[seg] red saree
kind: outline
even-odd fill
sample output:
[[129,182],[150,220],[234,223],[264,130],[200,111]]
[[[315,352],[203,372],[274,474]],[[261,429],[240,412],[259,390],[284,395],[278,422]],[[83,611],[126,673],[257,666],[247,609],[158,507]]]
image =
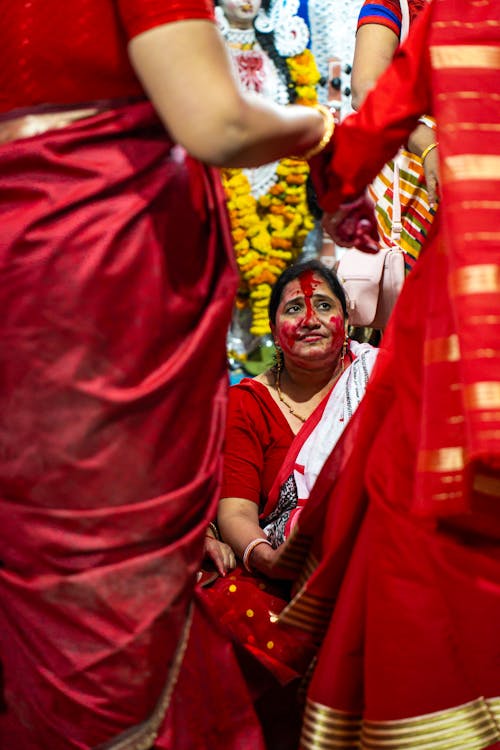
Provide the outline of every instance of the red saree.
[[[229,647],[191,601],[206,528],[218,498],[227,377],[225,343],[236,280],[221,188],[215,175],[171,143],[149,104],[141,102],[83,120],[63,129],[9,143],[0,148],[2,222],[0,256],[1,415],[0,438],[0,655],[3,668],[3,708],[0,714],[0,746],[6,750],[60,750],[96,748],[131,729],[120,748],[166,748],[178,747],[178,736],[193,750],[224,747],[262,747],[245,687],[239,680]],[[216,703],[231,700],[232,712],[221,710],[205,697],[206,684],[185,676],[214,664],[200,644],[212,647],[227,678],[211,694]],[[198,722],[190,722],[186,741],[185,713],[198,706]],[[178,677],[186,702],[174,690]]]
[[500,406],[498,373],[500,329],[498,202],[500,135],[498,127],[498,22],[495,3],[471,4],[437,0],[418,22],[407,44],[360,111],[339,126],[323,205],[331,210],[359,193],[411,130],[421,111],[434,111],[440,144],[442,201],[437,225],[395,308],[366,397],[320,475],[282,562],[297,572],[305,554],[305,581],[280,619],[310,633],[321,645],[309,688],[300,748],[483,748],[500,746],[500,532],[498,510],[500,455]]

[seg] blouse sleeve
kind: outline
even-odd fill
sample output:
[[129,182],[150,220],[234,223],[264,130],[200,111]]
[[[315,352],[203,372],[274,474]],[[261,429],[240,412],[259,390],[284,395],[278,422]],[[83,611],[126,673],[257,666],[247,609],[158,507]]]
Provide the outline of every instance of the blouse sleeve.
[[117,0],[119,12],[128,37],[130,39],[145,31],[160,25],[180,20],[199,19],[206,19],[213,20],[214,14],[213,0]]
[[379,0],[375,2],[370,0],[365,0],[359,15],[357,25],[357,29],[368,24],[377,24],[388,28],[395,33],[398,38],[400,37],[401,27],[401,12],[399,2],[392,0]]
[[[377,24],[388,28],[395,33],[398,38],[400,38],[401,30],[401,8],[399,0],[365,0],[361,8],[358,19],[357,28],[369,24]],[[410,16],[410,23],[413,23],[417,16],[424,7],[426,0],[409,0],[408,4]]]
[[259,505],[262,493],[261,482],[264,461],[262,427],[255,399],[243,389],[236,385],[229,388],[229,397],[221,497],[238,497],[247,499]]

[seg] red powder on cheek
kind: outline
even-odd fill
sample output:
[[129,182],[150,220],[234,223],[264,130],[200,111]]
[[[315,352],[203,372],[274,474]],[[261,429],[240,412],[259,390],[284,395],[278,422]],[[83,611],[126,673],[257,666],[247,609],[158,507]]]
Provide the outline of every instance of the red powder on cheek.
[[337,349],[343,342],[345,334],[344,325],[344,321],[342,317],[338,315],[333,315],[330,319],[332,335],[332,349]]
[[292,350],[292,349],[297,337],[297,331],[302,322],[285,322],[280,326],[279,335],[279,343],[284,350],[288,351]]

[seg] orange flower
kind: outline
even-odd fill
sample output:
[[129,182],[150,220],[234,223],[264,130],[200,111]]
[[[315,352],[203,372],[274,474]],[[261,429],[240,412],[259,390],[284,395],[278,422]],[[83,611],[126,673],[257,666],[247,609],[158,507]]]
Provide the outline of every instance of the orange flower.
[[274,248],[287,249],[291,248],[293,243],[290,240],[279,237],[271,237],[271,246]]

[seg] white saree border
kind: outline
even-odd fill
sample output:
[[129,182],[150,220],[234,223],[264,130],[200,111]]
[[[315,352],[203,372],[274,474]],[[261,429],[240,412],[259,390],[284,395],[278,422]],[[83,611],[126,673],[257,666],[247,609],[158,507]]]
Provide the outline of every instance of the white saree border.
[[118,736],[98,746],[93,750],[152,750],[155,741],[161,726],[166,716],[179,674],[189,638],[193,616],[193,604],[191,602],[183,628],[172,662],[166,682],[155,707],[151,715],[143,722],[125,731]]
[[458,748],[462,750],[481,750],[500,740],[500,698],[485,699],[481,697],[471,702],[452,708],[403,720],[383,721],[363,721],[360,716],[336,710],[308,699],[305,712],[300,750],[452,750]]

